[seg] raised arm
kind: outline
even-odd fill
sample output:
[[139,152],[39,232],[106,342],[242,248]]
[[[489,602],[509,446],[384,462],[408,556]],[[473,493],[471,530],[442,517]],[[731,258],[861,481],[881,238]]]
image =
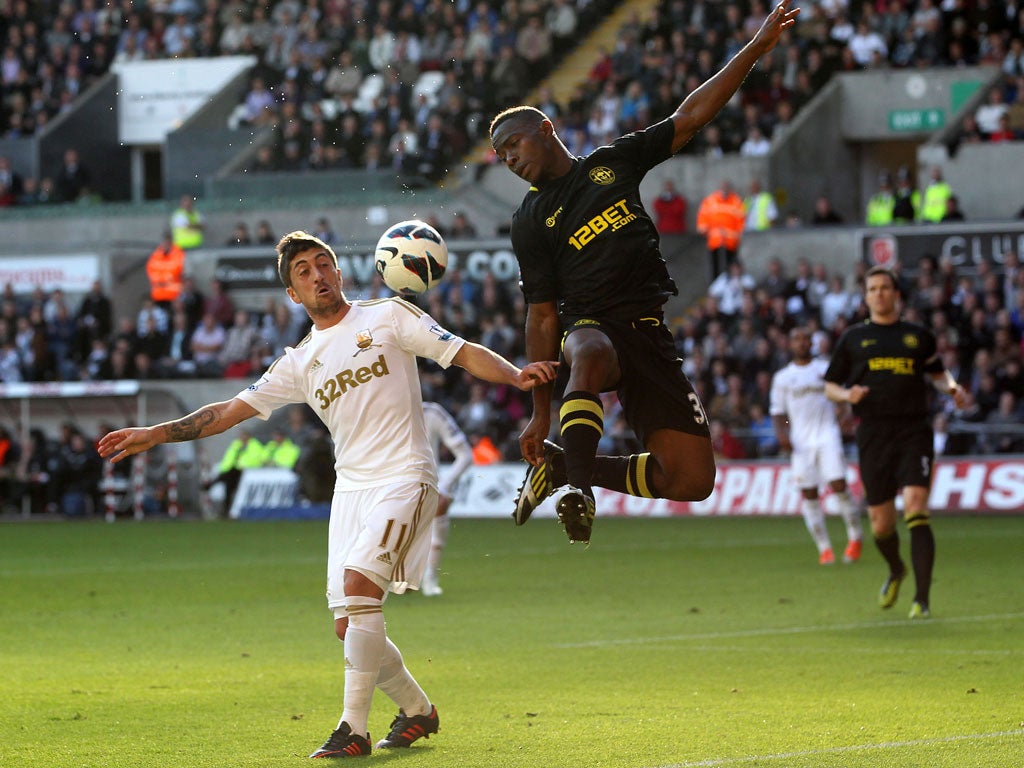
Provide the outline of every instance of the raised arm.
[[257,414],[257,410],[241,399],[235,398],[229,401],[208,404],[180,419],[148,427],[132,427],[114,431],[101,438],[97,447],[100,456],[116,463],[132,455],[143,452],[157,445],[172,442],[184,442],[219,434],[247,419]]
[[712,120],[737,91],[759,58],[775,47],[783,30],[793,26],[800,12],[800,8],[788,9],[790,0],[782,0],[769,14],[752,40],[739,51],[722,69],[687,96],[672,115],[675,126],[675,134],[672,145],[672,152],[678,151],[702,128]]

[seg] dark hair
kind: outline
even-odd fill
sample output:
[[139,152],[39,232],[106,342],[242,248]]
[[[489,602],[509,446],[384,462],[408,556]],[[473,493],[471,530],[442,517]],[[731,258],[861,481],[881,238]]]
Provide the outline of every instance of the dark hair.
[[489,129],[489,139],[493,142],[493,135],[495,130],[502,124],[513,119],[519,121],[528,122],[534,125],[539,125],[542,121],[550,119],[545,113],[538,109],[531,106],[522,105],[509,108],[497,114],[491,122]]
[[290,267],[292,259],[300,253],[313,248],[322,249],[329,253],[337,268],[337,257],[332,248],[320,239],[302,230],[297,230],[283,236],[276,247],[278,258],[277,270],[280,278],[285,287],[291,288]]
[[877,275],[882,275],[886,276],[890,279],[892,286],[897,292],[901,292],[899,282],[893,270],[887,267],[878,265],[872,267],[865,273],[864,277],[865,285],[868,278]]

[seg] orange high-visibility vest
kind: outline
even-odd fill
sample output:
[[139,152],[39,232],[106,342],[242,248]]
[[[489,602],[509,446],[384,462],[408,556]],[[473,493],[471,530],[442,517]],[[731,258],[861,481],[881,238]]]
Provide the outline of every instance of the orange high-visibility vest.
[[704,198],[697,212],[697,230],[706,234],[708,249],[724,247],[734,250],[738,247],[744,227],[745,219],[744,203],[736,192],[724,197],[720,191],[716,191]]
[[146,268],[151,287],[151,298],[158,302],[167,302],[175,300],[180,294],[182,287],[182,276],[184,271],[186,255],[184,250],[180,246],[172,244],[169,249],[165,250],[159,246],[150,254]]

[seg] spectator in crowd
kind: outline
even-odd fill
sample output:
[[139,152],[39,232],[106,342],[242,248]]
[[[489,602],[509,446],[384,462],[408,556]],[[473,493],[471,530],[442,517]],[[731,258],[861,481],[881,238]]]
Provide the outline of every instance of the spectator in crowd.
[[224,342],[218,354],[219,363],[225,378],[240,378],[249,377],[253,372],[251,365],[251,354],[259,336],[257,328],[252,324],[249,312],[238,308],[234,314],[233,322],[227,330]]
[[896,188],[893,194],[893,222],[907,224],[912,223],[917,219],[917,215],[920,205],[920,192],[913,187],[911,173],[907,166],[901,166],[897,172],[897,181]]
[[60,489],[59,506],[61,513],[70,518],[83,518],[95,512],[95,500],[101,475],[101,461],[94,447],[78,429],[72,429],[66,443],[61,446],[57,458],[53,479],[56,487]]
[[192,359],[195,364],[197,375],[201,377],[212,378],[220,377],[223,373],[223,369],[220,359],[220,354],[226,341],[226,333],[224,327],[217,322],[216,316],[211,313],[205,313],[200,324],[193,333],[190,342]]
[[679,192],[673,179],[667,178],[663,180],[661,192],[651,205],[655,218],[655,225],[659,233],[663,235],[678,235],[685,234],[687,230],[687,200]]
[[81,163],[77,149],[68,147],[64,152],[62,165],[55,176],[56,197],[63,202],[75,202],[89,189],[92,179],[92,173]]
[[835,210],[828,196],[824,195],[820,195],[815,201],[814,212],[811,219],[811,223],[816,226],[834,225],[843,223],[842,217]]
[[472,239],[478,237],[478,233],[476,228],[470,221],[465,211],[457,210],[453,214],[450,228],[446,232],[445,237],[452,240],[465,239]]
[[331,226],[330,223],[326,217],[318,217],[315,230],[313,234],[326,244],[336,246],[339,242],[338,236]]
[[225,245],[230,247],[243,246],[250,246],[253,242],[247,222],[242,221],[238,221],[235,225],[234,229],[230,237],[226,240]]
[[959,204],[959,198],[955,195],[950,195],[946,201],[946,210],[941,219],[942,223],[950,222],[965,221],[965,216]]
[[260,245],[273,245],[277,243],[277,238],[268,221],[264,219],[258,222],[255,232],[256,243]]
[[729,266],[727,270],[716,277],[708,288],[708,295],[718,300],[719,308],[722,313],[731,318],[737,314],[741,308],[745,292],[754,290],[756,283],[753,277],[746,272],[741,261],[737,258]]
[[997,85],[989,89],[986,101],[975,110],[974,117],[979,131],[985,139],[989,139],[991,135],[1000,130],[1000,118],[1008,114],[1009,106],[1006,102],[1002,85]]

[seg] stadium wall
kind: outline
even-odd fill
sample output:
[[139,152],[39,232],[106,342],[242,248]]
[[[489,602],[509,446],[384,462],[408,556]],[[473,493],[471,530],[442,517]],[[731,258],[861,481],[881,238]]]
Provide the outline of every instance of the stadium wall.
[[[595,487],[599,517],[799,516],[801,497],[788,462],[768,461],[764,462],[719,462],[714,491],[706,501],[691,503],[633,497]],[[941,459],[936,464],[929,505],[932,511],[968,514],[1024,514],[1024,456]],[[244,471],[230,516],[237,519],[292,519],[329,516],[329,505],[298,504],[295,500],[296,477],[288,470],[262,469]],[[475,466],[465,473],[457,487],[449,513],[454,517],[509,518],[514,500],[525,469],[522,462]],[[863,496],[858,469],[852,464],[848,471],[848,482],[855,499]],[[550,498],[533,513],[534,518],[552,519],[556,517]],[[828,514],[837,514],[830,491],[826,491],[822,501]]]

